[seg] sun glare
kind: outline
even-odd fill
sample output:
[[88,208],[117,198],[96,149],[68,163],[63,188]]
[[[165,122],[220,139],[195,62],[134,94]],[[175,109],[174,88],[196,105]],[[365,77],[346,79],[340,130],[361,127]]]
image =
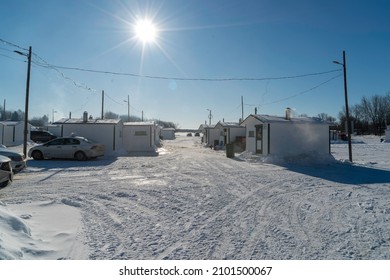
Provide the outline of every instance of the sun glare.
[[145,19],[143,20],[139,20],[136,24],[134,29],[136,37],[141,41],[144,43],[154,42],[156,38],[157,34],[157,30],[155,26],[150,20]]

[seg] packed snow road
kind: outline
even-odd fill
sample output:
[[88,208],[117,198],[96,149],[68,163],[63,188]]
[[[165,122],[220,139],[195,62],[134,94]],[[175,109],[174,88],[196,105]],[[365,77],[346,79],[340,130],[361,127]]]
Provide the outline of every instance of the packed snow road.
[[[165,142],[159,156],[130,156],[110,157],[86,162],[64,161],[29,161],[29,168],[18,176],[12,185],[0,191],[0,199],[9,206],[40,201],[61,204],[80,211],[81,227],[76,235],[77,242],[84,245],[84,254],[73,248],[61,258],[114,259],[390,259],[390,169],[386,164],[377,169],[362,164],[352,165],[338,161],[326,161],[320,164],[282,162],[271,164],[252,156],[244,156],[228,159],[223,151],[215,151],[201,146],[200,138],[180,136],[175,140]],[[336,146],[335,157],[339,155]],[[46,225],[41,224],[43,231]]]

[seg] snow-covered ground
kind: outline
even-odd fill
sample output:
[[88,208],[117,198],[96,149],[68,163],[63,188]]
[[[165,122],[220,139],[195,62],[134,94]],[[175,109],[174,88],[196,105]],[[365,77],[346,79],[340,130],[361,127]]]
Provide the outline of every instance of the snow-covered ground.
[[97,160],[84,162],[51,160],[45,161],[29,160],[27,169],[16,176],[13,184],[0,190],[0,259],[157,259],[370,259],[390,259],[390,143],[381,143],[378,136],[354,137],[353,152],[354,164],[347,163],[348,149],[346,144],[332,144],[332,158],[315,160],[305,158],[285,161],[280,159],[258,157],[244,153],[232,159],[227,158],[224,151],[215,151],[201,146],[200,138],[178,135],[177,140],[165,141],[159,156],[107,156]]

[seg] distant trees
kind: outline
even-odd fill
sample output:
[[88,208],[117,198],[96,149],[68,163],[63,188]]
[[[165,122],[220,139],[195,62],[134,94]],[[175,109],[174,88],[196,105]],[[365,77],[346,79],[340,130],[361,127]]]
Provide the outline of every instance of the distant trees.
[[45,115],[39,118],[40,117],[33,117],[33,118],[29,120],[29,122],[32,126],[39,127],[45,126],[49,121],[49,119],[47,115]]
[[[105,112],[104,117],[106,119],[120,119],[124,122],[129,122],[127,121],[134,122],[141,122],[142,120],[141,118],[133,115],[130,116],[130,121],[128,115],[120,115],[110,111],[106,111],[108,112]],[[150,119],[147,119],[143,121],[154,121],[159,125],[165,128],[173,128],[177,129],[179,126],[179,125],[172,122],[159,120],[154,119],[148,120]]]
[[[374,95],[370,97],[364,96],[359,104],[357,104],[349,108],[350,110],[350,117],[354,124],[355,131],[359,134],[372,134],[379,135],[383,134],[387,124],[390,124],[390,92],[384,95]],[[343,125],[345,123],[346,117],[345,108],[339,114],[340,123]]]
[[320,119],[331,123],[335,123],[336,122],[336,118],[333,117],[325,113],[320,113],[319,115],[318,113],[318,118],[320,118]]
[[0,120],[5,121],[5,120],[16,121],[22,121],[24,118],[24,112],[20,110],[14,111],[10,111],[4,110],[4,107],[0,105],[0,112],[1,116]]

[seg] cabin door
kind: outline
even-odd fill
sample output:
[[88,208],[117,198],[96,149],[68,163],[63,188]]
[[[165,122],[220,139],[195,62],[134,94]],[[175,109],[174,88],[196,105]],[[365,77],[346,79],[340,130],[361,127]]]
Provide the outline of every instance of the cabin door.
[[255,126],[256,130],[256,153],[258,154],[262,154],[263,152],[263,125],[257,125]]

